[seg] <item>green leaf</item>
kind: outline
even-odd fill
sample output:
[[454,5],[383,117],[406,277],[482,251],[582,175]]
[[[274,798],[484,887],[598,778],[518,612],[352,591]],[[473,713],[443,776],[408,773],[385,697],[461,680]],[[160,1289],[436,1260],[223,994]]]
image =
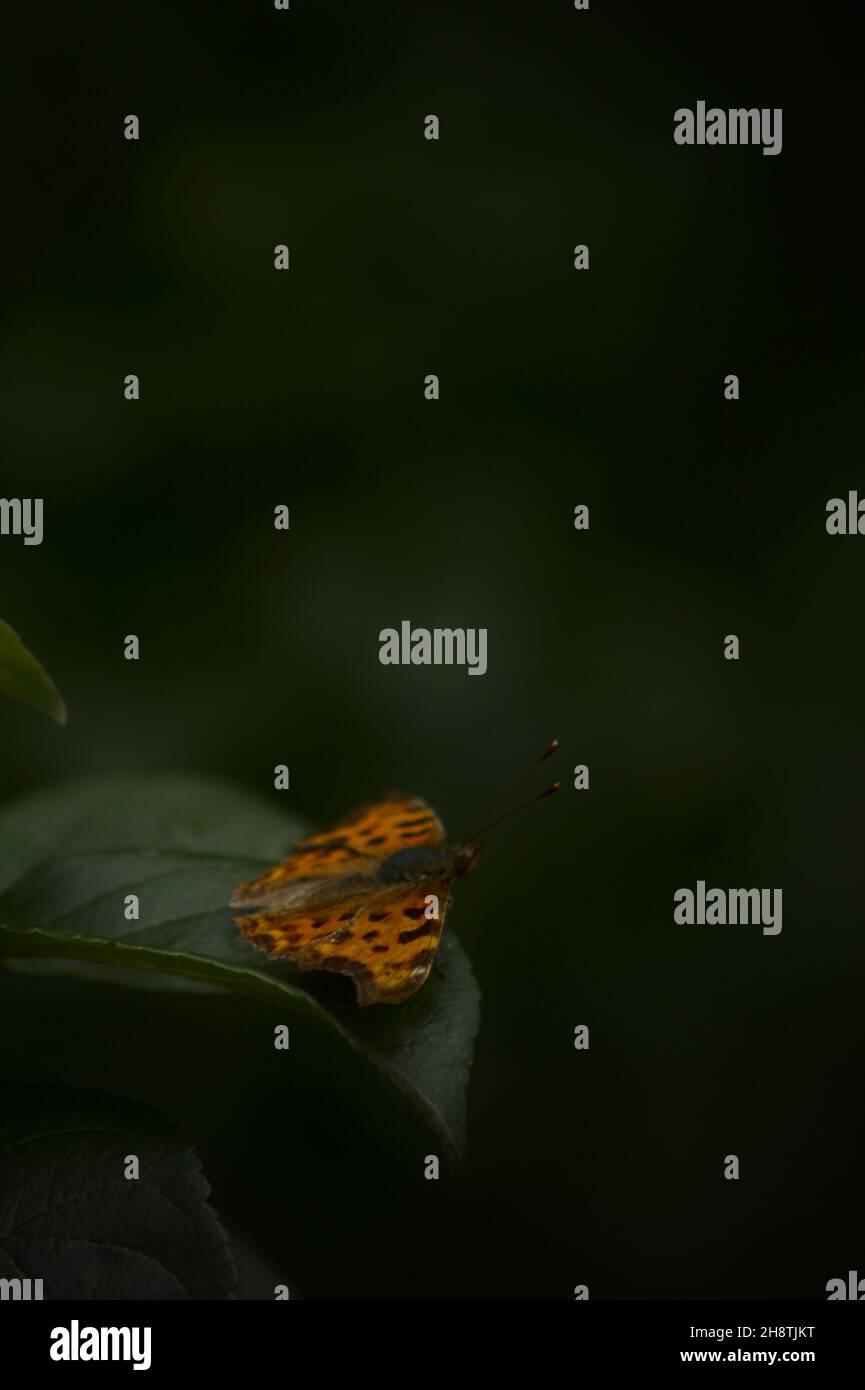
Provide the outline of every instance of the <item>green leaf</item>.
[[[211,779],[162,776],[120,776],[69,781],[13,804],[0,815],[0,957],[56,958],[151,972],[151,984],[170,975],[238,991],[279,1006],[281,1014],[322,1026],[395,1088],[401,1100],[431,1128],[453,1158],[463,1144],[465,1096],[479,1014],[479,992],[467,959],[452,930],[446,933],[428,982],[404,1004],[357,1009],[348,981],[297,972],[289,963],[273,962],[242,939],[228,904],[235,886],[284,856],[305,827],[241,790]],[[122,908],[128,892],[140,896],[141,920],[126,922]]]
[[41,664],[23,644],[13,629],[4,621],[0,619],[0,692],[13,699],[29,705],[52,718],[62,725],[66,723],[67,715],[65,705],[54,684]]
[[[229,1297],[236,1276],[225,1233],[207,1202],[210,1189],[190,1144],[164,1117],[140,1103],[110,1095],[66,1087],[2,1086],[0,1090],[0,1277],[43,1279],[43,1299],[223,1299]],[[124,1174],[127,1155],[139,1158],[139,1178],[127,1179]]]

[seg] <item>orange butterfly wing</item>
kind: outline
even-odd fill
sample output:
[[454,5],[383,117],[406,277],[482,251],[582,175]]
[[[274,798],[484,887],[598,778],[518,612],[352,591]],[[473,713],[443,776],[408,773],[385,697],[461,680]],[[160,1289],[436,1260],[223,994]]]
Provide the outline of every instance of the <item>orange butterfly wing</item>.
[[[260,906],[287,907],[304,902],[334,901],[342,891],[363,891],[363,878],[374,878],[382,861],[398,850],[421,845],[433,847],[445,842],[444,830],[435,812],[421,799],[393,793],[388,800],[364,806],[332,827],[302,839],[285,861],[238,887],[232,899],[232,906]],[[342,887],[337,883],[320,881],[346,879]]]
[[[398,1003],[414,994],[428,977],[439,943],[448,904],[451,877],[438,875],[417,882],[389,886],[333,903],[329,908],[311,908],[259,913],[236,919],[245,938],[275,958],[292,959],[301,970],[326,969],[353,977],[359,1004]],[[436,904],[426,902],[431,895],[437,899],[437,916],[428,918],[427,912],[435,912]]]
[[393,792],[387,800],[367,805],[345,817],[332,828],[304,838],[298,845],[298,850],[311,850],[338,843],[361,854],[370,854],[380,861],[398,850],[417,845],[435,845],[445,842],[444,830],[435,812],[422,799]]

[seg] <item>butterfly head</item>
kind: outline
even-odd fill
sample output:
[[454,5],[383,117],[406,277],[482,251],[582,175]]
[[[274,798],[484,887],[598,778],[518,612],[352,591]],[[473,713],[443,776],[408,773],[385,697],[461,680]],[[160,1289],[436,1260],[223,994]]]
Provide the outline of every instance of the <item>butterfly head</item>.
[[451,853],[454,876],[465,877],[473,870],[483,846],[482,840],[472,843],[466,843],[455,845]]

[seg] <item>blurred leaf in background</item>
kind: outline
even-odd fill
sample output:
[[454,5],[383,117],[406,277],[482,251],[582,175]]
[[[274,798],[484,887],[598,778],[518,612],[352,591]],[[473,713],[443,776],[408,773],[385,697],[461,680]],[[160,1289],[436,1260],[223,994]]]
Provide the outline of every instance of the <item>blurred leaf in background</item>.
[[0,618],[0,692],[12,699],[27,704],[49,716],[62,725],[66,723],[67,717],[66,707],[53,682],[41,664],[23,644],[17,634],[10,625]]

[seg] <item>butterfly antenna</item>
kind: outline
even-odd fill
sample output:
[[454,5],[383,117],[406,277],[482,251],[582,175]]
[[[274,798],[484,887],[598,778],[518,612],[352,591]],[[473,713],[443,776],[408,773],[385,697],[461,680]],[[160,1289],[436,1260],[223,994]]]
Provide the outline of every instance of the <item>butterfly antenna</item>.
[[475,831],[474,837],[484,833],[493,827],[508,819],[526,807],[559,791],[561,786],[560,782],[556,781],[544,791],[506,812],[502,815]]
[[[467,841],[480,832],[477,828],[494,809],[512,796],[519,786],[544,762],[555,753],[559,745],[559,740],[555,737],[542,754],[508,787],[491,802],[480,816],[476,817],[472,825],[463,839]],[[550,788],[540,796],[550,795],[553,790],[559,788],[557,783],[555,788]],[[537,797],[530,800],[536,800],[541,798]],[[524,805],[532,804],[527,801]],[[518,806],[515,810],[523,808]]]

